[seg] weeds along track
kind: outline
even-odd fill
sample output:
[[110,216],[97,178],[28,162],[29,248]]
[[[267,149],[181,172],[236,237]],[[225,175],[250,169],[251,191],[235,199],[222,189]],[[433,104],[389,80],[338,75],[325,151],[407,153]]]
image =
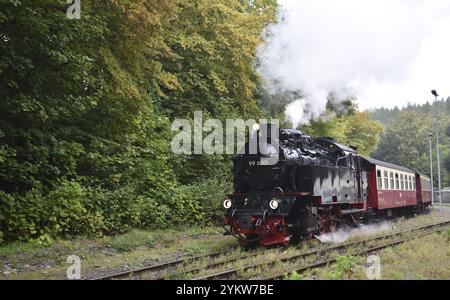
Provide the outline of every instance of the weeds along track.
[[145,266],[141,268],[114,273],[92,278],[89,280],[104,280],[127,279],[138,279],[141,275],[145,274],[151,278],[149,279],[161,280],[168,279],[167,275],[178,267],[190,267],[181,273],[195,273],[204,270],[216,268],[233,262],[257,256],[266,252],[267,250],[256,250],[244,253],[235,258],[226,257],[224,261],[215,262],[202,267],[192,267],[198,261],[212,261],[222,257],[228,256],[230,252],[234,251],[236,249],[230,249],[227,251],[223,251],[191,257],[184,257],[177,260],[150,266]]
[[[325,266],[336,261],[337,256],[349,249],[353,250],[351,255],[362,255],[406,242],[416,238],[425,236],[442,230],[450,226],[450,222],[443,222],[406,230],[363,240],[338,245],[334,246],[316,249],[262,262],[258,262],[241,267],[233,268],[223,271],[198,277],[193,279],[200,280],[229,279],[238,279],[242,278],[251,279],[261,279],[270,280],[283,278],[287,274],[294,272],[303,272],[307,270],[320,267]],[[270,276],[262,275],[269,273],[271,269],[282,269],[283,271]],[[250,273],[248,276],[240,276],[246,273]],[[255,272],[251,274],[252,269]],[[260,271],[266,269],[268,271]]]
[[[107,275],[92,279],[94,280],[133,279],[192,279],[197,280],[230,279],[275,279],[282,278],[285,274],[293,272],[300,272],[310,269],[321,267],[334,262],[337,256],[349,249],[355,250],[351,255],[361,255],[405,242],[418,237],[428,235],[450,226],[450,222],[442,222],[366,239],[332,246],[320,246],[309,250],[303,251],[296,247],[277,249],[256,250],[242,253],[231,249],[227,251],[213,253],[199,256],[183,258],[175,261]],[[284,271],[276,273],[277,268]],[[267,276],[272,274],[275,269],[275,275]],[[265,268],[267,271],[262,272]]]
[[100,277],[93,278],[90,280],[102,280],[123,279],[127,278],[145,273],[158,273],[166,271],[180,265],[192,263],[199,260],[206,259],[213,259],[222,255],[224,255],[228,252],[216,252],[208,254],[191,257],[184,257],[177,260],[155,265],[147,266],[137,269],[120,272],[102,276]]

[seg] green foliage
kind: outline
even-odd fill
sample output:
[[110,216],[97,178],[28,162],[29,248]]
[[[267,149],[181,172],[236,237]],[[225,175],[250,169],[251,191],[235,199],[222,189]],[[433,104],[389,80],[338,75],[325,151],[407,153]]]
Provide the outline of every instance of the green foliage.
[[117,237],[110,238],[110,241],[107,243],[109,247],[121,252],[129,252],[135,250],[139,247],[144,246],[150,248],[154,247],[155,242],[147,232],[139,231],[131,231],[131,232],[116,236]]
[[254,91],[258,80],[253,64],[255,57],[255,50],[260,41],[260,33],[263,27],[273,19],[275,5],[273,1],[240,1],[218,0],[202,0],[196,1],[182,0],[177,8],[176,14],[173,18],[166,44],[170,51],[170,55],[164,54],[164,62],[158,61],[174,81],[169,85],[160,85],[159,94],[162,98],[161,106],[172,116],[183,116],[192,115],[193,110],[204,110],[221,119],[240,116],[253,117],[259,114],[254,95]]
[[208,235],[221,234],[222,232],[222,230],[217,228],[218,227],[208,226],[207,227],[201,226],[203,227],[197,226],[193,226],[188,228],[187,227],[185,234],[190,237],[198,237],[204,235]]
[[339,117],[329,112],[329,116],[330,120],[326,121],[320,120],[312,121],[310,125],[304,126],[300,129],[306,133],[318,137],[329,137],[334,138],[338,142],[346,145],[350,145],[357,148],[359,153],[363,155],[370,155],[376,148],[379,142],[379,137],[382,131],[382,127],[380,123],[373,121],[367,113],[355,112],[349,115],[341,116]]
[[[392,119],[386,124],[386,128],[374,157],[386,161],[397,164],[406,166],[424,174],[429,174],[429,133],[433,133],[433,168],[437,171],[437,165],[435,139],[435,122],[433,110],[429,110],[428,104],[421,106],[408,107],[401,111]],[[445,130],[450,123],[449,114],[444,112],[450,112],[450,100],[438,103],[441,114],[440,119],[441,127],[440,138],[441,148],[440,146],[442,169],[442,181],[445,186],[450,185],[450,139],[445,137]]]
[[337,280],[350,279],[355,267],[356,263],[356,258],[352,256],[340,256],[336,259],[336,263],[332,265],[330,273],[330,279],[335,280]]
[[100,232],[103,227],[103,217],[99,212],[92,208],[93,206],[85,190],[77,183],[64,181],[59,183],[58,187],[45,195],[38,189],[34,189],[22,196],[7,196],[7,202],[5,206],[1,208],[4,226],[3,230],[5,237],[9,240],[15,237],[21,240],[30,240],[37,236],[37,241],[44,241],[48,237],[54,235],[94,234]]
[[199,254],[205,252],[206,248],[204,244],[200,241],[196,241],[189,243],[184,246],[183,249],[184,252],[192,255],[195,254]]
[[448,242],[449,240],[450,242],[450,228],[449,228],[444,232],[444,236],[446,236]]
[[32,241],[33,244],[37,246],[43,247],[47,247],[53,244],[53,239],[50,235],[46,234],[44,234],[33,240]]
[[29,240],[44,244],[57,236],[98,235],[122,232],[135,228],[159,228],[189,224],[208,224],[221,218],[220,202],[231,187],[231,159],[226,156],[200,156],[190,157],[174,156],[170,150],[170,122],[175,117],[189,117],[197,109],[214,118],[253,117],[260,115],[255,99],[255,90],[259,80],[253,68],[254,59],[262,28],[274,18],[276,1],[180,0],[137,0],[82,1],[82,19],[70,20],[66,17],[67,3],[63,0],[0,0],[0,87],[0,239],[9,242],[16,240]]
[[289,274],[284,277],[285,280],[305,280],[305,276],[301,274],[300,274],[297,272],[293,272]]

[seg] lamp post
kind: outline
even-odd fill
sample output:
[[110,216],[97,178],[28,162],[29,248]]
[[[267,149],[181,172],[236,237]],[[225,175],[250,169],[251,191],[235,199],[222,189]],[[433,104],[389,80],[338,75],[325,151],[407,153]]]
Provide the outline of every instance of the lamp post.
[[432,200],[432,204],[434,207],[434,189],[433,172],[433,168],[432,151],[432,139],[433,135],[430,131],[429,136],[429,144],[430,168],[431,185],[431,189],[432,195],[431,193]]
[[435,96],[435,109],[436,129],[436,141],[437,159],[438,179],[438,190],[439,194],[440,212],[442,215],[442,190],[441,181],[440,160],[440,143],[439,138],[440,122],[438,113],[438,96],[439,96],[435,89],[430,92]]

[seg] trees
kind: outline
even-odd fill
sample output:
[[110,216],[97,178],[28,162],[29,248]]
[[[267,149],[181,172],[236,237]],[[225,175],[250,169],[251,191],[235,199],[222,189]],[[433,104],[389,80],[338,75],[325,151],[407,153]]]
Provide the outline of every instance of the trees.
[[433,122],[429,115],[412,111],[406,111],[400,113],[392,122],[388,124],[386,131],[383,135],[382,140],[375,154],[375,157],[386,161],[406,166],[421,171],[426,171],[428,167],[428,154],[429,150],[428,137],[428,133],[433,131]]
[[[73,234],[96,234],[113,233],[135,227],[153,228],[181,224],[209,222],[216,217],[221,198],[231,187],[231,159],[226,156],[176,156],[170,152],[170,122],[176,117],[191,117],[195,110],[202,110],[205,116],[219,119],[232,118],[254,118],[277,111],[280,105],[262,112],[257,104],[259,79],[253,67],[262,28],[275,17],[276,0],[245,1],[233,0],[117,0],[99,1],[83,0],[81,20],[69,20],[66,15],[67,3],[62,0],[0,0],[0,182],[0,235],[7,241]],[[319,121],[310,127],[320,135],[328,130],[342,142],[358,145],[368,153],[376,142],[377,128],[371,123],[365,125],[367,116],[354,111],[352,115],[338,117],[321,130]]]
[[214,118],[257,116],[259,112],[255,99],[255,88],[259,80],[252,66],[262,27],[273,18],[276,5],[275,0],[253,1],[123,0],[83,1],[81,20],[70,20],[66,17],[67,3],[62,0],[0,0],[0,100],[0,235],[6,240],[24,239],[71,234],[90,234],[113,233],[133,227],[158,227],[180,224],[209,222],[214,218],[222,196],[231,185],[231,161],[223,157],[194,156],[188,157],[174,156],[170,150],[170,121],[175,117],[188,117],[197,109]]
[[[435,132],[434,121],[433,114],[404,110],[397,117],[387,124],[386,132],[382,136],[381,142],[374,156],[379,159],[408,167],[425,174],[429,174],[430,167],[429,164],[429,133]],[[448,165],[448,155],[450,147],[448,138],[445,138],[445,127],[441,127],[441,150],[442,176],[444,185],[449,184]],[[441,125],[450,123],[449,117],[443,115],[441,118]],[[434,152],[433,157],[434,165],[434,170],[437,170],[437,162]],[[435,145],[433,141],[433,153],[435,150]]]
[[371,120],[369,113],[359,112],[354,99],[348,99],[340,103],[335,103],[331,97],[328,102],[326,112],[317,120],[311,121],[311,123],[302,127],[302,130],[307,134],[318,137],[329,137],[334,138],[337,142],[355,147],[361,155],[370,155],[376,148],[379,142],[379,137],[383,130],[381,123]]

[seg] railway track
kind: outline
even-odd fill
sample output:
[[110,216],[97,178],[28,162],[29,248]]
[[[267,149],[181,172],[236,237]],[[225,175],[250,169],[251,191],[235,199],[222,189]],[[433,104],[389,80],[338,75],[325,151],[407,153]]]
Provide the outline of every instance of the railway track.
[[184,264],[192,263],[199,260],[204,259],[212,259],[228,253],[226,252],[216,252],[212,253],[198,256],[181,258],[177,260],[155,265],[147,266],[137,269],[120,272],[102,276],[90,279],[91,280],[106,280],[119,279],[137,275],[144,273],[152,273],[164,271],[171,268]]
[[[258,263],[250,264],[240,268],[234,268],[194,278],[194,280],[202,280],[225,279],[236,278],[239,273],[266,266],[270,266],[279,263],[295,262],[309,257],[318,256],[325,256],[335,251],[341,251],[351,247],[366,245],[370,243],[379,241],[425,230],[427,232],[402,239],[380,246],[369,247],[353,255],[360,255],[378,250],[438,231],[442,227],[450,225],[450,222],[443,222],[406,230],[381,236],[334,246],[314,249],[287,256],[262,263]],[[170,272],[178,267],[183,266],[189,267],[189,265],[201,260],[214,260],[220,257],[229,254],[229,252],[217,252],[209,254],[185,258],[161,264],[143,267],[138,269],[121,272],[94,278],[91,280],[107,280],[133,278],[145,274],[154,274],[153,278],[159,280],[170,279],[174,274]],[[229,258],[211,263],[201,267],[195,266],[182,270],[177,273],[178,275],[189,274],[194,275],[203,272],[216,269],[238,261],[243,261],[263,254],[276,253],[274,250],[263,250],[261,251],[253,251],[238,257]],[[282,274],[277,275],[265,278],[254,278],[257,279],[277,279],[283,277],[286,273],[299,272],[323,266],[334,262],[336,258],[331,257],[306,265],[299,266],[294,269],[286,271]]]
[[[362,246],[366,244],[400,236],[410,233],[425,231],[405,238],[395,240],[382,245],[370,246],[364,249],[351,254],[356,256],[365,254],[403,243],[419,237],[425,236],[440,231],[450,225],[450,222],[443,222],[406,230],[386,235],[338,245],[304,252],[279,259],[266,262],[249,265],[242,268],[235,268],[220,272],[195,278],[194,280],[206,280],[229,279],[235,279],[240,272],[245,272],[250,270],[268,266],[272,266],[278,263],[291,263],[310,257],[319,255],[324,256],[327,254],[333,253],[333,251],[341,251],[351,247]],[[287,274],[294,272],[302,272],[311,269],[321,267],[336,261],[336,257],[330,257],[310,264],[302,265],[287,270],[282,273],[276,275],[263,278],[251,278],[254,279],[261,279],[270,280],[282,278]]]
[[[309,270],[326,266],[337,261],[338,260],[334,257],[327,259],[311,264],[294,268],[285,272],[275,275],[263,278],[265,280],[273,280],[280,279],[284,278],[286,274],[295,272],[300,273]],[[387,243],[386,244],[368,248],[364,250],[358,251],[350,254],[353,256],[358,256],[371,253],[372,252],[380,250],[407,242],[417,238],[425,236],[443,230],[441,229],[435,229],[437,230],[432,230],[428,232],[411,237]]]

